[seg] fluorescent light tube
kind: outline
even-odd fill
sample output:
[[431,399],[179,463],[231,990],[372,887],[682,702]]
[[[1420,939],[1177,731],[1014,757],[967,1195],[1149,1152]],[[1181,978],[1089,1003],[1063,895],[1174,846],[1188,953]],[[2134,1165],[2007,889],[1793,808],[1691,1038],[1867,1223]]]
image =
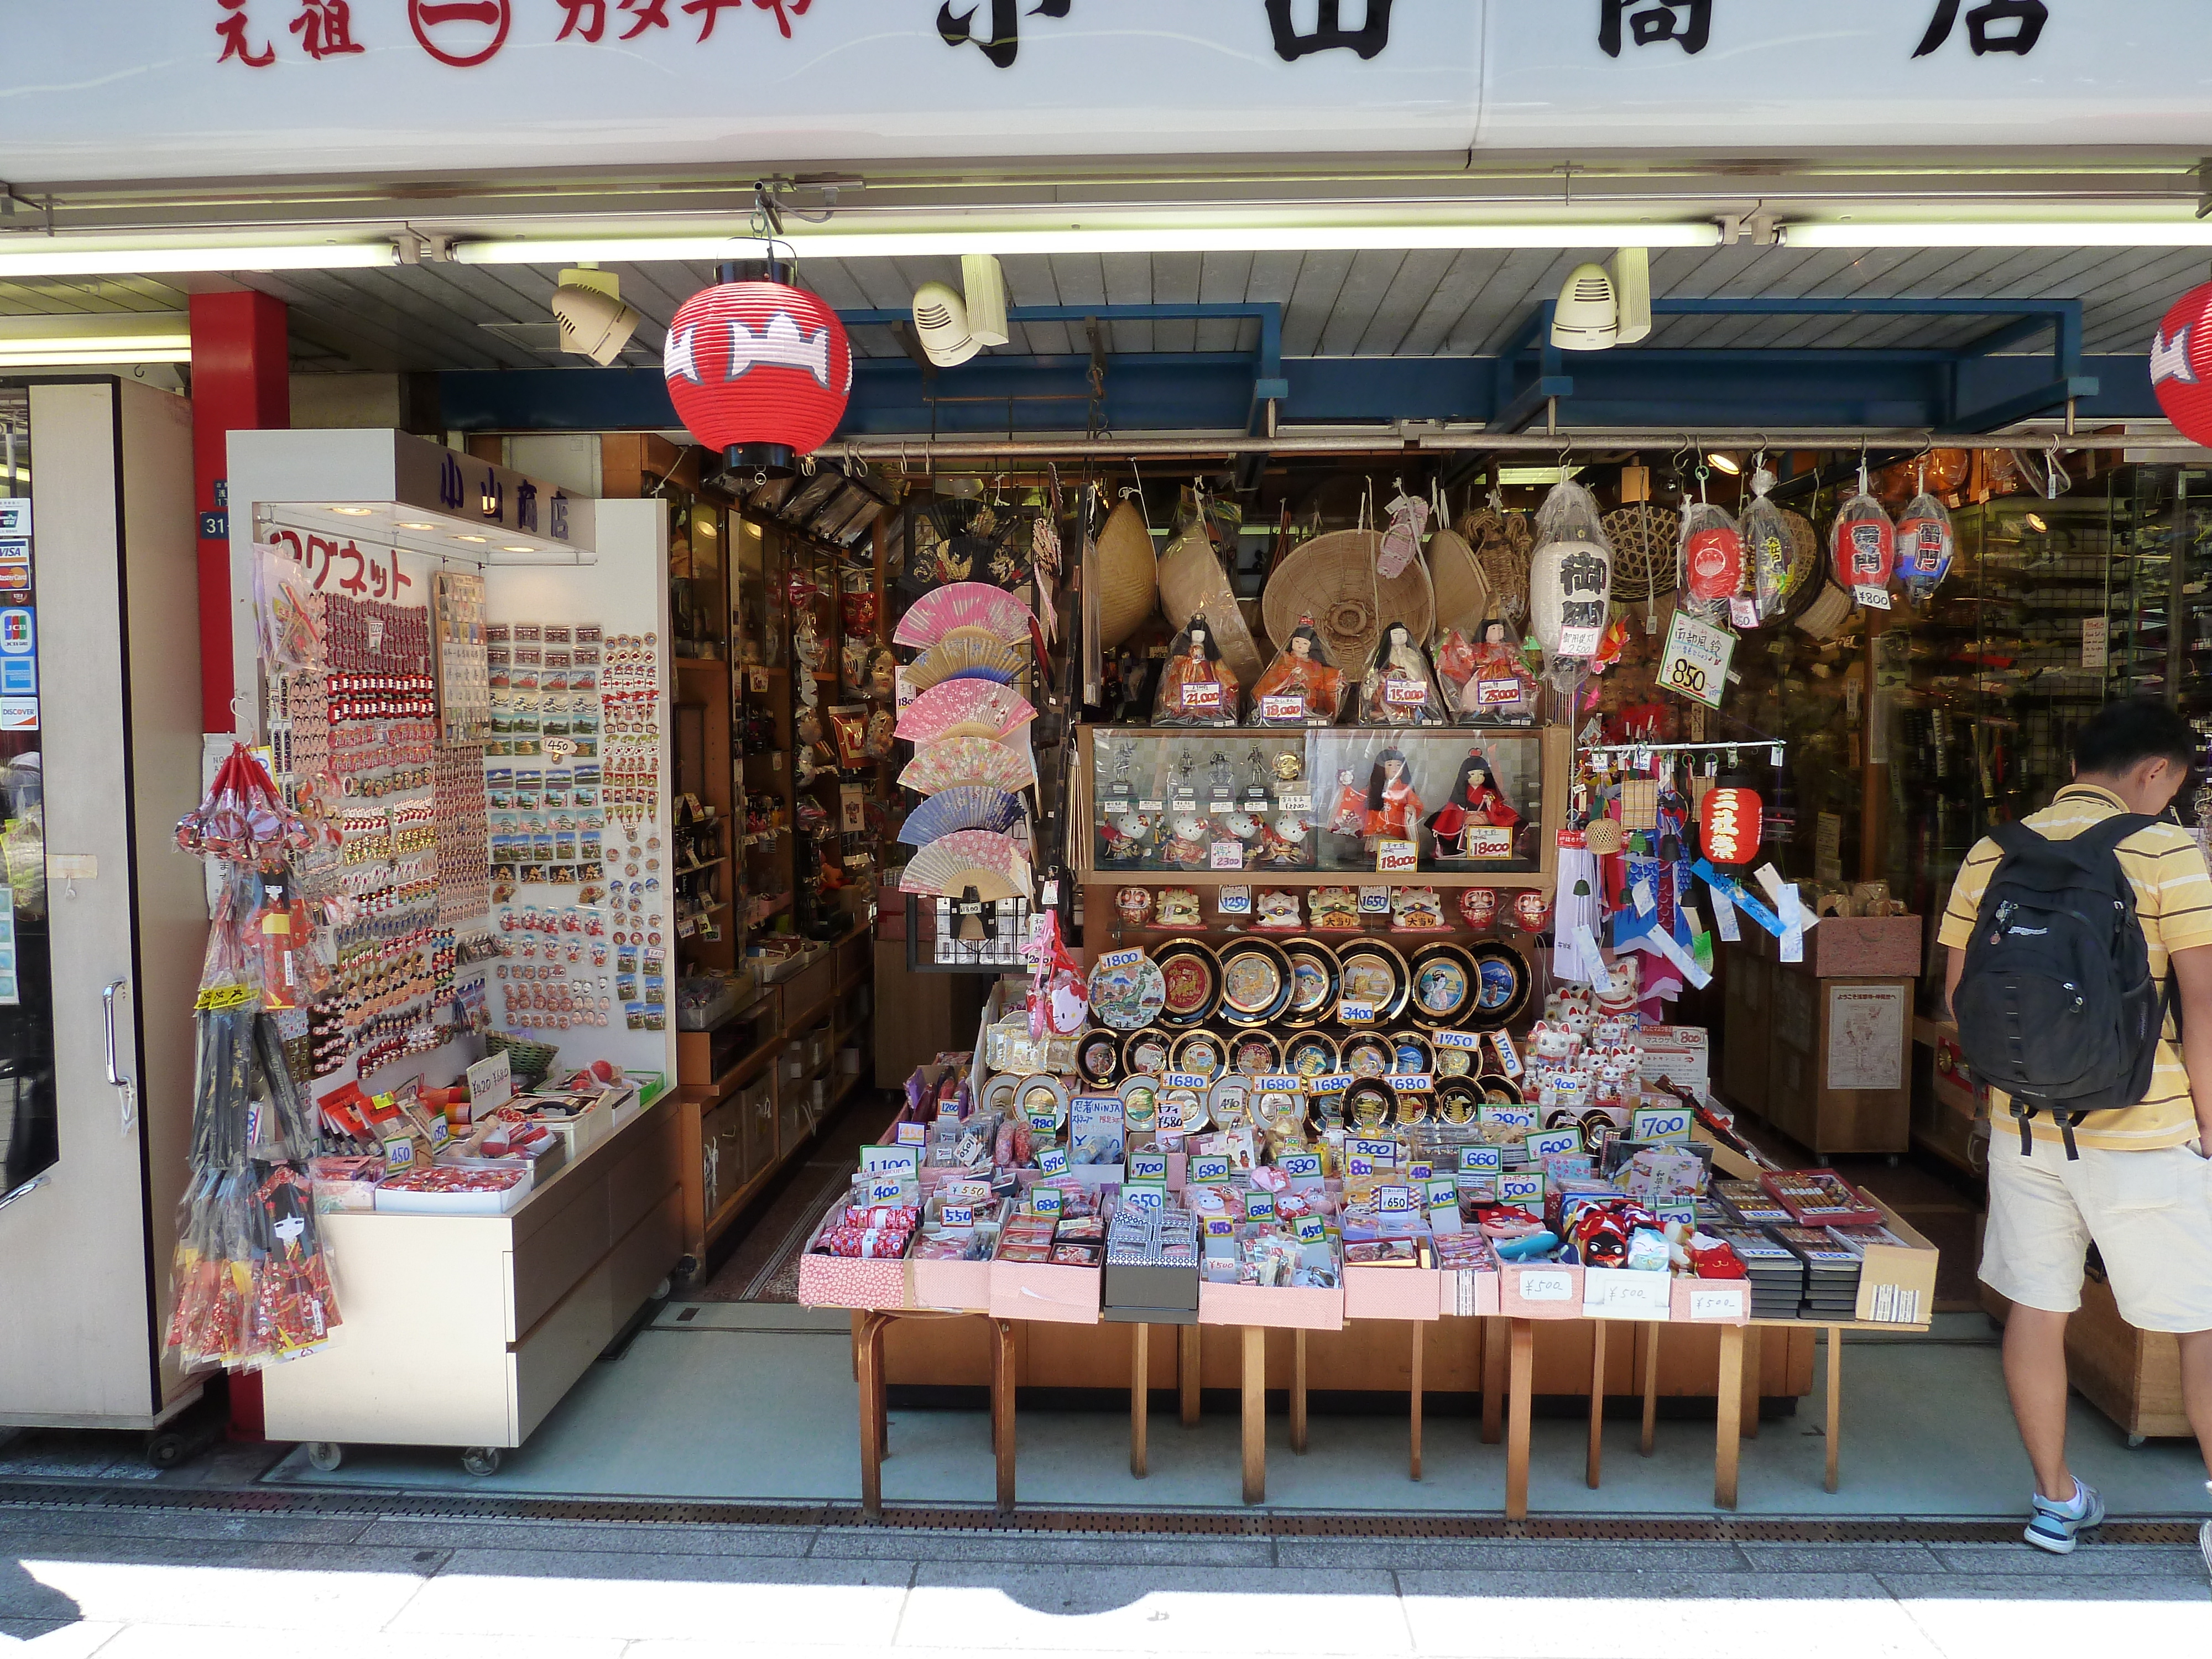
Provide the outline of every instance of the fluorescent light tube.
[[361,269],[396,264],[396,251],[389,240],[368,243],[118,245],[105,240],[77,242],[69,238],[40,238],[31,247],[0,244],[0,277],[117,275],[173,272]]
[[1944,247],[2184,247],[2212,246],[2212,222],[2191,220],[2124,221],[1915,222],[1838,220],[1785,225],[1782,231],[1784,246],[1797,248]]

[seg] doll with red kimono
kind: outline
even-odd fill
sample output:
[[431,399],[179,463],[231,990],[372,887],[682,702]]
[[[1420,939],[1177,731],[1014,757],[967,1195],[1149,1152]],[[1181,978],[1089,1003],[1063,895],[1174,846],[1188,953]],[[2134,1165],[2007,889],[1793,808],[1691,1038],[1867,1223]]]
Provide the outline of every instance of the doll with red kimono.
[[1421,821],[1425,810],[1413,785],[1407,757],[1401,750],[1395,748],[1383,750],[1371,769],[1367,792],[1364,835],[1370,851],[1382,839],[1412,841],[1413,826]]
[[1445,859],[1462,859],[1472,856],[1470,831],[1479,827],[1516,830],[1522,820],[1499,790],[1490,760],[1480,750],[1471,750],[1459,770],[1451,795],[1428,823],[1435,839],[1436,856]]

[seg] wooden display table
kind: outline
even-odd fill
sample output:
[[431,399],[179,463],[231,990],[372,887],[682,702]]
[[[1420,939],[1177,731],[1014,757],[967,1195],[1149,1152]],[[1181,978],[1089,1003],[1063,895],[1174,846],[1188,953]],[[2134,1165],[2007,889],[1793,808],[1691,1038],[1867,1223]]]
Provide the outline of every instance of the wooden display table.
[[881,1464],[888,1451],[888,1419],[884,1348],[884,1332],[896,1322],[981,1318],[991,1332],[991,1426],[996,1474],[995,1502],[998,1513],[1012,1513],[1016,1501],[1016,1437],[1012,1322],[983,1316],[945,1312],[876,1310],[854,1315],[855,1372],[858,1384],[862,1513],[872,1520],[882,1515]]

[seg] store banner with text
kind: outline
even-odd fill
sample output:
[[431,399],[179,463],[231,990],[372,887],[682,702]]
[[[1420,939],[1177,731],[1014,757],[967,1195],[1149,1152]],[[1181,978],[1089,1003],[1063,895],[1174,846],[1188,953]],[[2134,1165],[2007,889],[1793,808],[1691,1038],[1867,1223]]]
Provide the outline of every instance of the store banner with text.
[[1778,145],[1799,149],[2201,143],[2212,82],[2202,0],[79,0],[10,8],[0,145],[15,187],[94,179],[406,172],[554,166],[771,165],[929,159],[1411,153]]

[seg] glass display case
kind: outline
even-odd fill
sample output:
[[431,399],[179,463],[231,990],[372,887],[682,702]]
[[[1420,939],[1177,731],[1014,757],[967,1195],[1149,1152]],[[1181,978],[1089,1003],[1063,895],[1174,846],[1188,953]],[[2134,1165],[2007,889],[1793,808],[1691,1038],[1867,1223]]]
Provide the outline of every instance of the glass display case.
[[1197,881],[1271,880],[1358,873],[1459,877],[1468,884],[1536,884],[1553,866],[1570,739],[1564,728],[1471,729],[1464,728],[1184,729],[1094,726],[1083,731],[1090,824],[1085,873],[1172,872]]

